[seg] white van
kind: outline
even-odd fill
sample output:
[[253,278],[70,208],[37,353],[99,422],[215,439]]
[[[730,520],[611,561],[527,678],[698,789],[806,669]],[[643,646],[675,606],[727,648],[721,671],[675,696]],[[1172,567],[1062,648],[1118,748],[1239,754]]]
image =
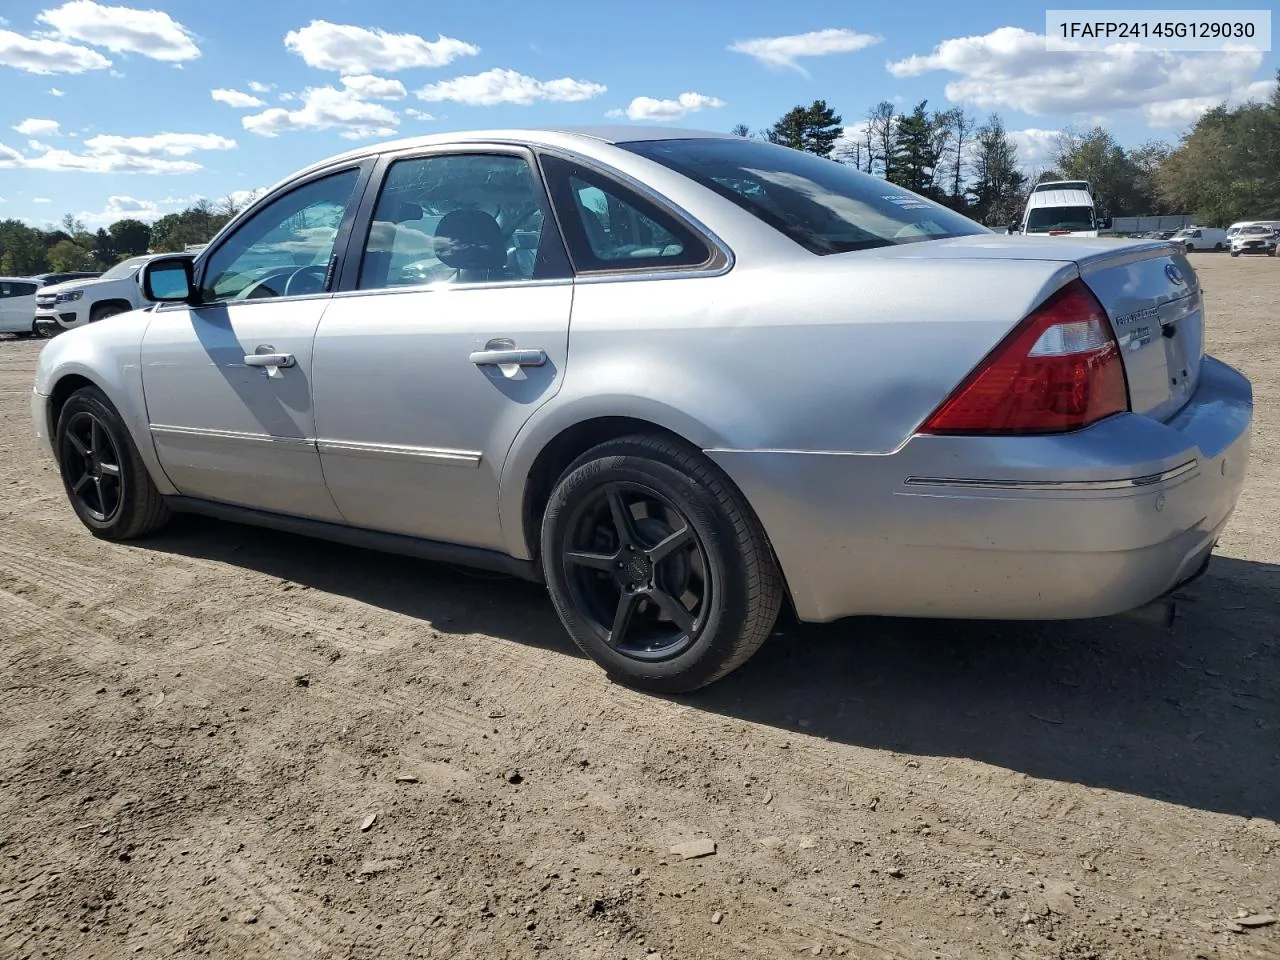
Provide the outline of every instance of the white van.
[[1097,237],[1099,229],[1109,229],[1110,219],[1099,219],[1096,214],[1091,185],[1088,181],[1050,181],[1036,184],[1028,197],[1020,232],[1024,234],[1036,234],[1056,236]]
[[1177,232],[1168,242],[1182,245],[1188,252],[1204,250],[1223,251],[1230,243],[1226,229],[1196,226],[1188,226]]

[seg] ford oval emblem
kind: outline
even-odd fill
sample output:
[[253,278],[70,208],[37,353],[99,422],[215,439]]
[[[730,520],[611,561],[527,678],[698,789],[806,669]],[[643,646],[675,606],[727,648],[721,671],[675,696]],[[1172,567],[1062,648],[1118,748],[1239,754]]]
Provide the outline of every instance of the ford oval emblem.
[[1168,279],[1175,285],[1181,285],[1185,282],[1182,274],[1176,265],[1170,263],[1165,266],[1165,273]]

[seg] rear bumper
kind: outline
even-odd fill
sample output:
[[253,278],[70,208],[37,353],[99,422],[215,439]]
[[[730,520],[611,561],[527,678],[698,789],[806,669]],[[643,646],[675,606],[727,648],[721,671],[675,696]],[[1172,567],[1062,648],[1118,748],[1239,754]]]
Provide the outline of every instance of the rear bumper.
[[708,451],[745,493],[770,537],[801,619],[822,622],[852,615],[875,615],[1010,619],[1069,619],[1111,615],[1145,604],[1197,573],[1239,499],[1249,452],[1253,397],[1248,380],[1227,365],[1206,357],[1197,393],[1167,424],[1134,414],[1116,416],[1077,433],[1052,437],[914,437],[892,455],[730,451]]

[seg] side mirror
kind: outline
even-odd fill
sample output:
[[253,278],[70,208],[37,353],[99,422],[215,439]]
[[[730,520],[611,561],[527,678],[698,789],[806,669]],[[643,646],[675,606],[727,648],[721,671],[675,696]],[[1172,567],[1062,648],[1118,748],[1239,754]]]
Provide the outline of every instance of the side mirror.
[[188,257],[157,258],[149,262],[143,268],[143,291],[147,299],[158,302],[177,302],[192,303],[195,299],[195,289],[192,258]]

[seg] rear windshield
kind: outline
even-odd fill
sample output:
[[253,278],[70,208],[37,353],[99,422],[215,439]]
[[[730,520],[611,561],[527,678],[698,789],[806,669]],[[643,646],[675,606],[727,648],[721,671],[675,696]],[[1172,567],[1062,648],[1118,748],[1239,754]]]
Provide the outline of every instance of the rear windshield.
[[989,232],[980,225],[936,203],[883,180],[856,171],[846,165],[805,152],[760,141],[735,137],[660,140],[621,144],[623,148],[657,162],[720,194],[814,253],[822,255]]
[[1054,230],[1086,231],[1095,229],[1093,208],[1086,206],[1035,207],[1028,212],[1026,232],[1031,233],[1048,232]]

